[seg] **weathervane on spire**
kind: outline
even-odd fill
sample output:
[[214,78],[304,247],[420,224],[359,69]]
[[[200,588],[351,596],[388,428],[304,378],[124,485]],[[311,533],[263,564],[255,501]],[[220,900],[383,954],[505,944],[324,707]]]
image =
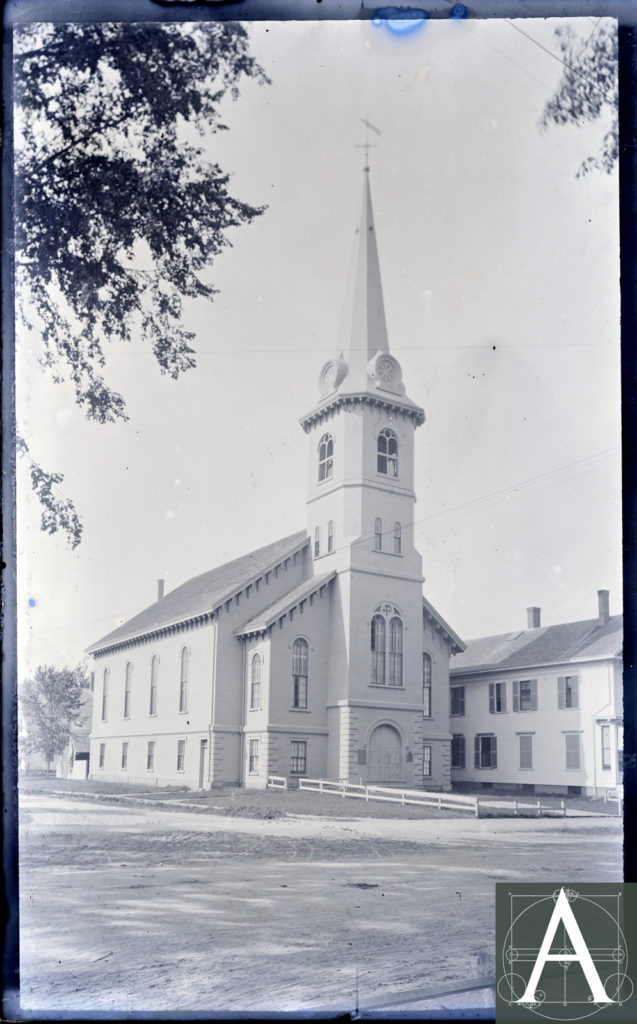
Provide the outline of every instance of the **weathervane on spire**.
[[361,118],[362,123],[366,126],[366,140],[364,144],[357,144],[356,148],[363,148],[365,151],[365,165],[363,169],[365,172],[369,172],[369,148],[375,148],[377,144],[373,144],[369,142],[369,133],[370,129],[378,135],[380,136],[381,132],[365,118]]

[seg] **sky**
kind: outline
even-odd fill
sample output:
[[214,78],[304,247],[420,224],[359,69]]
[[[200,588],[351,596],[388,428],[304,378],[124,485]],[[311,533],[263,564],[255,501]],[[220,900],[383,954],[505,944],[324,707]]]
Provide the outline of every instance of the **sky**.
[[[37,462],[65,475],[60,491],[73,500],[84,521],[83,541],[73,552],[62,535],[43,535],[24,465],[17,475],[19,675],[24,679],[40,664],[75,665],[89,645],[153,601],[160,576],[171,590],[190,577],[305,527],[306,443],[298,420],[317,400],[320,367],[336,352],[348,265],[362,197],[363,117],[375,124],[370,174],[390,348],[402,365],[407,392],[428,417],[416,435],[416,543],[423,556],[424,594],[463,639],[525,628],[527,606],[541,606],[543,625],[597,616],[597,589],[610,589],[612,614],[621,611],[621,515],[618,189],[616,173],[575,178],[580,161],[597,150],[604,129],[597,123],[539,131],[538,121],[562,74],[554,33],[558,20],[431,22],[401,39],[371,22],[269,22],[250,25],[251,50],[271,78],[270,86],[245,81],[237,101],[223,101],[227,131],[206,139],[207,151],[230,175],[233,195],[267,210],[250,225],[231,232],[232,246],[215,259],[211,275],[219,294],[187,305],[187,326],[196,332],[197,367],[176,381],[163,377],[144,341],[109,346],[106,374],[127,401],[128,423],[103,426],[85,421],[68,385],[52,385],[37,365],[37,339],[18,338],[16,381],[17,419]],[[586,40],[597,21],[583,18],[576,26]]]

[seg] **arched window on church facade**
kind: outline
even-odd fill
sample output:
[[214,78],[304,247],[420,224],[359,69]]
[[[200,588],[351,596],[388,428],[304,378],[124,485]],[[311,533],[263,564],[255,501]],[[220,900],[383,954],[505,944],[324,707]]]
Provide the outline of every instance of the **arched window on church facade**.
[[372,619],[371,628],[371,655],[372,659],[371,670],[371,682],[376,685],[385,685],[385,620],[383,616],[379,614],[375,614]]
[[153,655],[151,662],[150,691],[149,710],[149,714],[154,717],[157,713],[157,698],[158,676],[158,659],[157,655]]
[[101,720],[106,722],[108,713],[108,703],[110,679],[110,669],[105,668],[103,676],[102,704],[101,713]]
[[403,630],[402,621],[397,616],[393,616],[390,622],[390,639],[389,662],[389,686],[402,686],[403,654]]
[[132,666],[131,662],[126,663],[125,677],[124,700],[124,719],[130,718],[131,706],[132,684]]
[[334,442],[331,434],[327,433],[321,437],[319,444],[319,482],[332,477],[333,472],[333,462]]
[[370,643],[371,653],[371,684],[403,687],[403,624],[397,609],[392,604],[383,604],[376,608],[371,621]]
[[398,473],[398,440],[396,434],[387,427],[378,435],[377,444],[377,472],[390,477],[397,477]]
[[188,647],[183,647],[181,652],[180,663],[180,676],[179,699],[179,712],[187,712],[188,696],[188,681],[189,659]]
[[309,649],[307,641],[303,638],[298,638],[294,641],[293,648],[293,701],[292,706],[296,709],[307,709],[308,705],[308,655]]
[[250,708],[250,710],[257,710],[261,708],[262,661],[261,656],[257,653],[252,657],[251,668]]
[[423,659],[423,711],[424,717],[430,718],[432,714],[432,660],[431,655],[427,652],[423,652],[422,661]]

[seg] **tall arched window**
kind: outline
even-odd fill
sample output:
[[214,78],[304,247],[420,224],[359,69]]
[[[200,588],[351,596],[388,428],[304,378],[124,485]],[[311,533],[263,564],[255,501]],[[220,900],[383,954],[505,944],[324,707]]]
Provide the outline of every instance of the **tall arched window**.
[[432,711],[431,695],[432,681],[432,659],[429,653],[423,651],[423,711],[424,717],[431,717]]
[[180,677],[179,700],[179,712],[187,712],[188,686],[189,650],[185,647],[181,650],[180,667]]
[[334,523],[331,519],[328,524],[328,544],[327,548],[329,554],[334,551]]
[[101,717],[102,721],[106,721],[108,712],[108,702],[110,679],[110,669],[106,668],[103,675],[103,681],[102,702]]
[[320,553],[320,527],[316,525],[314,536],[314,556],[315,558],[319,557]]
[[157,696],[158,674],[158,658],[155,654],[151,661],[150,697],[149,710],[149,714],[152,716],[156,715],[157,711]]
[[394,523],[393,538],[394,550],[394,554],[401,554],[401,525],[398,521]]
[[382,550],[382,519],[376,516],[374,526],[374,550]]
[[251,667],[250,710],[261,709],[261,694],[262,672],[262,659],[258,653],[252,658]]
[[390,622],[390,639],[389,662],[389,686],[402,686],[403,637],[403,629],[401,620],[397,617],[393,617]]
[[129,661],[126,666],[125,675],[124,700],[124,718],[129,718],[131,709],[132,677],[132,665]]
[[293,648],[293,708],[307,709],[308,704],[308,644],[306,640],[302,638],[298,638],[294,641]]
[[372,657],[371,676],[371,683],[378,685],[385,685],[385,620],[382,615],[377,614],[372,618],[371,627],[371,653]]
[[319,444],[319,481],[327,479],[331,477],[333,472],[333,460],[334,442],[331,434],[327,433],[321,437]]
[[377,472],[395,478],[398,474],[398,440],[396,434],[391,430],[387,428],[382,431],[378,436],[377,443]]

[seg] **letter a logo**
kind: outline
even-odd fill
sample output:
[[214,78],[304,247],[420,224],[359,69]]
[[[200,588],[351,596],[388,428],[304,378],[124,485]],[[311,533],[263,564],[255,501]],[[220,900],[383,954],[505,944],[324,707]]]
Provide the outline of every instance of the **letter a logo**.
[[[536,989],[546,962],[551,961],[575,961],[579,963],[588,983],[595,1003],[606,1004],[616,1002],[608,997],[567,897],[563,888],[561,889],[525,991],[522,997],[515,1001],[519,1004],[526,1004],[535,1002]],[[562,924],[573,948],[573,953],[561,951],[552,954],[550,951],[557,929]]]

